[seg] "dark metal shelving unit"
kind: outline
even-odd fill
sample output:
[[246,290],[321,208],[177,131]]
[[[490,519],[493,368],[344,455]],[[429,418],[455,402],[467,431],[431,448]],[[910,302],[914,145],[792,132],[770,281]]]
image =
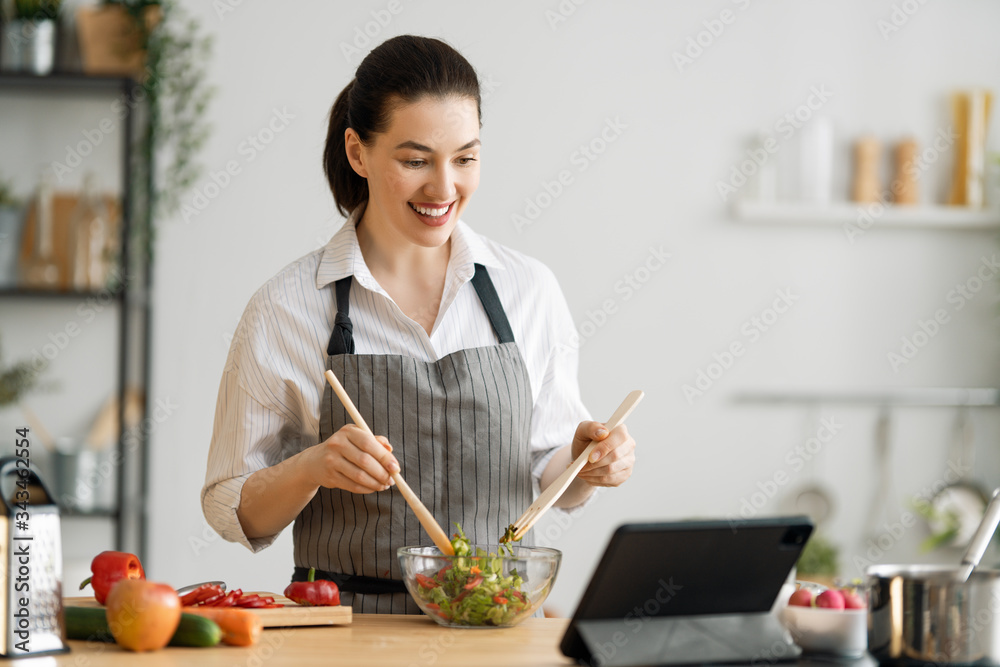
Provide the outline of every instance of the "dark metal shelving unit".
[[[138,207],[145,207],[144,217],[149,218],[148,201],[137,202],[134,197],[137,183],[133,167],[139,83],[129,77],[111,76],[93,76],[75,72],[57,72],[43,76],[25,73],[0,72],[0,95],[45,92],[61,97],[81,95],[121,96],[125,102],[121,121],[123,130],[121,168],[121,229],[119,266],[126,278],[116,290],[64,291],[18,288],[0,290],[0,300],[59,302],[76,302],[89,299],[103,299],[117,308],[119,328],[117,381],[118,397],[117,489],[116,507],[112,509],[81,510],[73,508],[62,508],[64,516],[115,521],[115,549],[136,553],[141,558],[145,557],[147,545],[148,434],[145,425],[149,412],[150,336],[151,309],[149,295],[152,272],[151,262],[144,252],[133,258],[133,217]],[[129,386],[137,386],[142,390],[144,401],[140,424],[129,434],[125,422],[126,394]],[[146,164],[146,192],[152,192],[152,171]],[[132,364],[133,345],[141,345],[139,361]],[[138,334],[129,329],[137,318]]]

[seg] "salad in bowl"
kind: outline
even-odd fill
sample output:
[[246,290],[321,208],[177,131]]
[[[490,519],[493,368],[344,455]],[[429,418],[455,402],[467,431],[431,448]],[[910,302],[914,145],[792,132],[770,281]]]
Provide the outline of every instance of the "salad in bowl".
[[406,587],[422,611],[440,624],[451,627],[509,627],[515,625],[536,612],[549,594],[561,560],[561,552],[551,548],[514,546],[506,542],[494,548],[470,543],[459,526],[451,541],[456,555],[449,557],[433,546],[413,546],[399,548],[398,554]]

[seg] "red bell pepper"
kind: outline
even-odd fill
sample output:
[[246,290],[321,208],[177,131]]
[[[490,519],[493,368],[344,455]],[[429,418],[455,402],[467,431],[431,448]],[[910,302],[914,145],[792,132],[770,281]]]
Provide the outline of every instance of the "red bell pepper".
[[334,606],[340,604],[340,596],[339,589],[335,582],[326,580],[315,580],[315,568],[310,568],[307,581],[290,583],[284,591],[284,595],[298,604],[310,606]]
[[93,559],[91,566],[92,574],[80,584],[81,591],[88,583],[92,586],[96,600],[99,604],[103,605],[113,585],[123,579],[132,579],[145,580],[145,574],[142,566],[137,556],[133,554],[114,551],[103,551]]

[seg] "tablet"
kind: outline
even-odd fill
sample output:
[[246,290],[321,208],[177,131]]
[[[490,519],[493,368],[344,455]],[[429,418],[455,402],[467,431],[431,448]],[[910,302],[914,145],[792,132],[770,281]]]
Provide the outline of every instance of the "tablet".
[[564,654],[586,664],[682,664],[748,661],[766,654],[770,662],[799,655],[770,611],[814,528],[807,516],[731,520],[709,520],[624,524],[614,532],[573,616],[561,645]]

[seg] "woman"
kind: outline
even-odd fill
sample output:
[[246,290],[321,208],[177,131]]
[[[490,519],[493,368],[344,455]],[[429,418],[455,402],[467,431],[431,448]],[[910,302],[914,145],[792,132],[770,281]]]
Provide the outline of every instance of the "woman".
[[[579,397],[572,319],[554,277],[542,264],[478,235],[459,219],[479,184],[480,91],[474,69],[456,50],[435,39],[400,35],[369,53],[332,108],[324,157],[325,171],[338,208],[348,219],[327,245],[286,267],[253,296],[238,327],[222,378],[202,503],[208,522],[225,538],[256,551],[265,547],[293,520],[295,581],[313,567],[342,587],[342,602],[361,612],[418,613],[400,581],[397,547],[430,542],[389,476],[398,470],[443,526],[460,523],[473,542],[496,543],[504,530],[592,439],[603,441],[558,505],[571,508],[585,501],[596,486],[617,486],[631,475],[635,443],[623,426],[609,434],[600,423],[590,421]],[[355,427],[322,376],[327,367],[338,376],[377,438]]]

